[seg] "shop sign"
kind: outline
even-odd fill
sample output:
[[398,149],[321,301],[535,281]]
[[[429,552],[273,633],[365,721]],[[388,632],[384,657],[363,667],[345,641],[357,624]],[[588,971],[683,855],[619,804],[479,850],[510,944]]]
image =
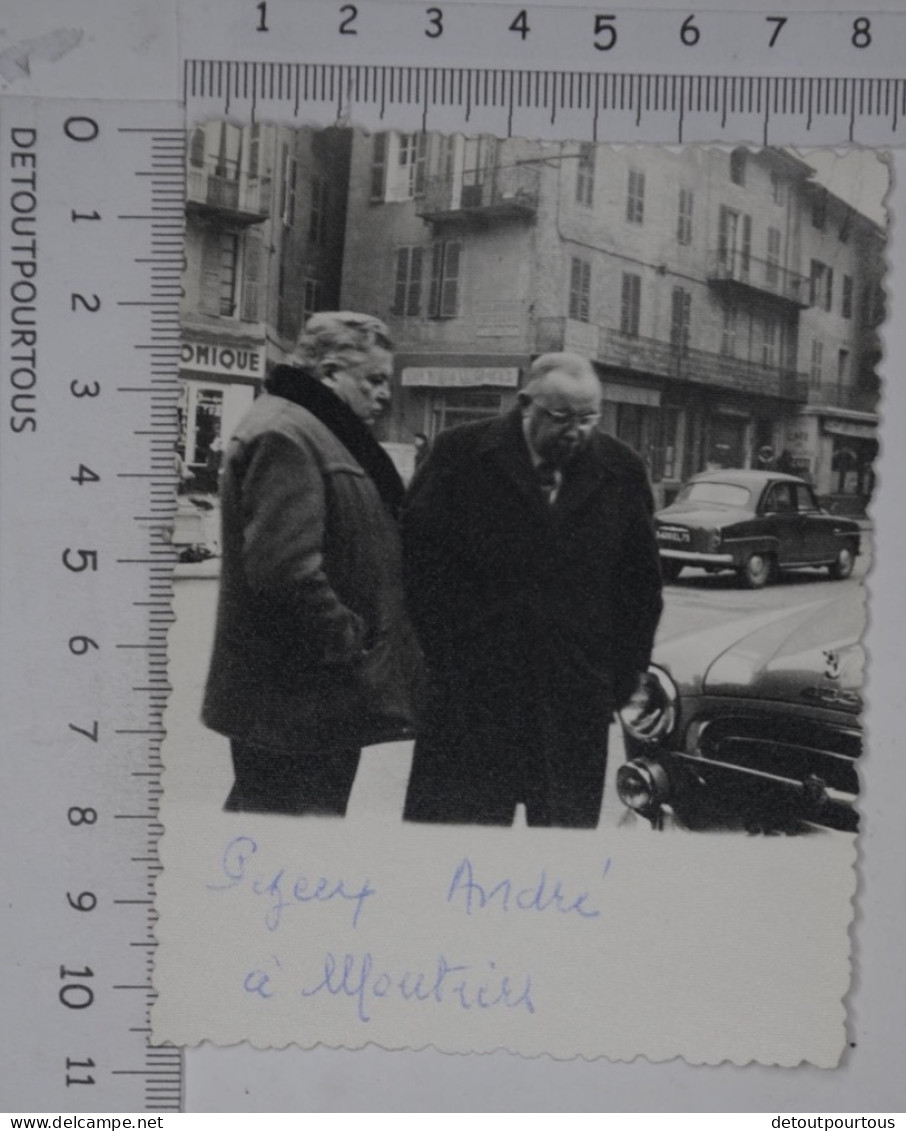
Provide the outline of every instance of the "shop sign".
[[181,349],[181,364],[183,368],[230,377],[236,377],[250,379],[261,379],[264,374],[264,348],[224,344],[202,343],[184,339]]
[[402,370],[402,385],[409,386],[459,388],[482,386],[518,387],[519,371],[518,367],[407,367]]

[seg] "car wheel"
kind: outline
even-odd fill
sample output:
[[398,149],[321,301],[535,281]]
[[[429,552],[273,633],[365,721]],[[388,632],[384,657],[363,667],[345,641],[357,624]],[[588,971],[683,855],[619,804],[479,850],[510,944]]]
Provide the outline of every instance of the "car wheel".
[[740,571],[741,578],[748,589],[759,589],[764,587],[770,578],[773,570],[772,558],[768,554],[752,553]]
[[677,580],[683,568],[683,563],[672,559],[661,558],[660,563],[661,573],[663,581],[667,583],[672,583]]
[[841,547],[836,560],[829,568],[829,573],[831,578],[837,580],[842,580],[850,577],[853,571],[855,562],[855,555],[851,545],[848,544]]

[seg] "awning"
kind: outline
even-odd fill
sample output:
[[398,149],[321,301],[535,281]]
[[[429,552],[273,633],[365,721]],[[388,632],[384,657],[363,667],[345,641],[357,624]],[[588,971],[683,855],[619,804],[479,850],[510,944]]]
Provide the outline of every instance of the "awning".
[[659,390],[654,389],[617,383],[609,381],[605,378],[603,382],[603,400],[607,402],[654,407],[659,407],[661,402]]
[[823,420],[823,428],[826,433],[853,438],[877,440],[877,428],[874,424],[835,420]]
[[449,387],[458,388],[482,386],[518,387],[519,369],[514,367],[407,367],[402,370],[402,385],[412,387]]

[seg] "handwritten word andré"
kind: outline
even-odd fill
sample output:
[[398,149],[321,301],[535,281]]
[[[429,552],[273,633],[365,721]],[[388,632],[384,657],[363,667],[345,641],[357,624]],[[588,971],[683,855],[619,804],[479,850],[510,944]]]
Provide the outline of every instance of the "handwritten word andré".
[[[454,872],[447,894],[447,902],[465,908],[467,914],[495,907],[503,912],[518,911],[546,912],[550,910],[564,914],[574,914],[586,919],[597,918],[601,913],[599,909],[587,905],[591,897],[586,890],[572,895],[567,893],[561,880],[549,880],[544,869],[536,882],[523,886],[507,878],[489,882],[478,881],[476,869],[468,858],[464,858]],[[605,862],[602,879],[610,869],[610,857]]]
[[346,880],[289,874],[283,866],[274,873],[255,871],[252,861],[259,848],[256,841],[246,836],[238,836],[229,841],[224,850],[221,862],[222,871],[229,882],[218,885],[209,885],[209,890],[224,891],[245,885],[255,896],[262,897],[267,905],[264,921],[269,931],[276,931],[282,923],[284,911],[288,908],[309,904],[348,903],[352,909],[351,926],[356,929],[366,901],[377,893],[366,878],[362,883],[349,884]]
[[[499,971],[495,962],[488,961],[485,968],[467,964],[451,963],[443,955],[438,958],[435,967],[428,971],[392,971],[381,968],[370,952],[359,955],[346,953],[340,957],[328,952],[317,980],[298,991],[305,999],[323,996],[347,999],[354,1003],[358,1019],[364,1023],[370,1022],[375,1004],[384,1000],[408,1003],[429,1003],[461,1010],[523,1009],[531,1014],[535,1013],[531,976],[526,974],[517,979]],[[279,994],[280,971],[259,969],[249,972],[242,983],[246,992],[267,1000]],[[274,958],[276,967],[281,967],[278,959]]]

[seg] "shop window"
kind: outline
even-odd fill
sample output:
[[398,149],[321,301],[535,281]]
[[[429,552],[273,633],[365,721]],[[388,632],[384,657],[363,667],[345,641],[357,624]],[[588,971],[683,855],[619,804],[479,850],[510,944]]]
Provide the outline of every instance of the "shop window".
[[626,214],[627,221],[631,223],[642,224],[644,219],[645,174],[638,170],[630,169],[628,175],[627,207]]
[[622,276],[621,317],[620,329],[622,333],[632,337],[637,337],[639,333],[640,317],[641,277],[636,274],[624,272]]
[[397,249],[396,256],[395,286],[392,313],[399,316],[414,316],[420,313],[424,251],[423,247],[404,247]]
[[675,407],[663,407],[660,413],[660,466],[652,469],[653,476],[656,480],[665,479],[676,479],[680,477],[679,460],[679,436],[681,417],[681,410]]
[[461,243],[457,241],[436,242],[432,248],[432,269],[429,294],[428,316],[435,319],[451,319],[457,317],[459,310],[459,303],[461,264]]
[[651,407],[637,404],[620,403],[616,404],[616,437],[625,443],[644,459],[650,471],[651,460],[657,424],[657,411]]
[[236,311],[237,274],[239,250],[239,238],[236,233],[224,231],[207,231],[203,238],[199,307],[202,313],[232,318]]
[[584,143],[580,146],[577,165],[576,192],[576,202],[589,207],[593,206],[594,191],[595,161],[596,147],[591,143]]
[[841,316],[846,319],[851,319],[853,314],[853,277],[844,274],[842,280]]
[[688,352],[690,337],[691,309],[691,293],[682,287],[674,287],[672,293],[670,343],[674,349],[683,354]]
[[325,242],[327,227],[328,205],[328,187],[323,178],[315,177],[311,183],[311,200],[309,218],[309,240],[313,243],[319,245]]
[[570,318],[582,322],[589,322],[590,316],[591,264],[586,260],[576,257],[571,257],[570,278],[570,286],[568,312]]
[[189,424],[192,434],[192,448],[190,462],[195,465],[203,465],[207,463],[212,454],[212,446],[216,452],[218,442],[221,437],[221,427],[223,407],[223,390],[199,388],[195,390],[194,405],[194,418]]
[[692,241],[692,225],[694,198],[692,190],[682,188],[679,192],[679,200],[677,230],[677,242],[682,245],[689,245]]
[[498,390],[478,389],[448,389],[441,391],[435,391],[433,395],[431,414],[432,436],[448,428],[461,424],[499,416],[502,408],[502,395]]

